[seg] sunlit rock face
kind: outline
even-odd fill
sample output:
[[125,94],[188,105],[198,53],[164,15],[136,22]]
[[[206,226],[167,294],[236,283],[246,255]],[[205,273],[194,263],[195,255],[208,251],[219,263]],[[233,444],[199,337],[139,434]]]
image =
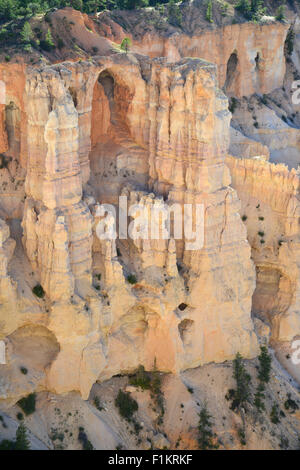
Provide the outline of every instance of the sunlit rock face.
[[184,57],[199,57],[212,62],[218,66],[218,78],[219,86],[225,89],[227,95],[236,97],[249,96],[255,93],[268,93],[282,86],[286,69],[284,53],[284,45],[289,25],[277,22],[266,24],[247,23],[227,25],[221,28],[210,29],[205,27],[192,30],[190,35],[182,33],[164,34],[157,31],[145,32],[138,23],[134,25],[133,30],[126,31],[108,15],[100,19],[99,33],[116,42],[120,42],[124,36],[131,36],[133,44],[132,51],[145,54],[151,57],[166,57],[169,62],[177,61]]
[[[227,98],[217,88],[216,66],[200,59],[184,59],[171,65],[167,59],[150,59],[133,55],[118,54],[89,62],[65,63],[24,70],[23,104],[20,112],[26,116],[27,133],[20,132],[20,148],[27,148],[22,160],[16,151],[26,178],[19,222],[10,222],[11,234],[17,241],[11,280],[4,269],[8,261],[3,261],[3,277],[17,293],[10,296],[17,299],[15,311],[9,313],[9,307],[1,305],[1,337],[5,337],[24,324],[24,312],[27,308],[26,324],[44,325],[50,333],[41,337],[58,345],[47,364],[46,377],[41,376],[40,387],[60,394],[77,389],[86,399],[95,380],[102,381],[118,373],[133,371],[140,363],[150,370],[155,363],[159,370],[177,372],[209,362],[221,362],[233,358],[238,351],[246,357],[257,355],[257,342],[251,318],[251,301],[255,286],[255,272],[245,227],[239,215],[240,203],[235,190],[230,187],[230,173],[224,162],[229,146],[229,115]],[[98,208],[101,203],[117,204],[120,195],[127,197],[128,204],[138,203],[145,208],[167,204],[203,204],[204,231],[203,244],[191,251],[186,240],[136,240],[130,239],[102,240],[97,237]],[[46,294],[39,300],[30,291],[39,282]],[[11,132],[17,132],[18,120],[10,119]],[[4,226],[4,244],[9,237],[8,227]],[[16,319],[9,328],[9,316]],[[35,313],[27,311],[34,304]],[[22,256],[22,263],[15,263]]]
[[299,296],[299,219],[300,212],[299,193],[299,172],[293,169],[289,171],[285,165],[274,165],[259,157],[248,159],[239,159],[232,157],[227,157],[226,162],[232,173],[232,185],[237,191],[242,202],[241,215],[247,228],[248,239],[252,249],[252,257],[256,266],[257,278],[252,308],[255,315],[271,325],[272,340],[291,341],[300,331]]

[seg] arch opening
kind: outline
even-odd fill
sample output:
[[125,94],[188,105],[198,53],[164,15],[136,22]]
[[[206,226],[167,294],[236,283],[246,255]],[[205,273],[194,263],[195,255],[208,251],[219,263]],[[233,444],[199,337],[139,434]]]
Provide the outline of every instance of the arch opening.
[[233,52],[230,56],[227,63],[226,78],[224,88],[226,94],[232,94],[233,92],[234,85],[238,77],[238,66],[239,62],[237,52]]
[[256,71],[259,71],[260,69],[260,63],[261,59],[260,54],[258,51],[257,54],[255,58],[255,67]]
[[128,183],[145,188],[148,178],[148,160],[146,152],[135,142],[131,131],[129,115],[132,102],[134,98],[129,86],[114,71],[104,70],[99,75],[94,87],[93,95],[91,121],[91,145],[90,160],[91,174],[89,183],[93,189],[96,200],[107,203],[117,204],[119,195],[123,186]]

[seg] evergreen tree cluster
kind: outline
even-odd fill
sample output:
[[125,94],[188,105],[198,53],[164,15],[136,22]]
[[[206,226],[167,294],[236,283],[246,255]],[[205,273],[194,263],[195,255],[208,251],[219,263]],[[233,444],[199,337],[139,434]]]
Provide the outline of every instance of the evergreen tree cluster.
[[[165,3],[168,16],[168,20],[176,25],[181,25],[181,14],[179,5],[179,1],[175,0],[0,0],[0,22],[6,22],[13,19],[28,18],[33,15],[46,13],[56,8],[57,9],[69,6],[84,13],[91,14],[95,14],[106,9],[111,10],[117,9],[124,10],[129,10],[138,9],[143,7],[160,5],[163,9]],[[246,19],[258,22],[267,11],[265,0],[236,0],[235,9],[242,13]],[[213,22],[213,0],[202,0],[206,6],[206,20],[211,23]],[[277,21],[283,21],[285,18],[285,0],[279,0],[276,15]],[[299,4],[300,0],[290,0]]]
[[25,427],[23,423],[21,423],[18,428],[16,432],[16,440],[12,441],[5,439],[0,442],[0,450],[30,450],[30,443],[27,437],[27,432]]

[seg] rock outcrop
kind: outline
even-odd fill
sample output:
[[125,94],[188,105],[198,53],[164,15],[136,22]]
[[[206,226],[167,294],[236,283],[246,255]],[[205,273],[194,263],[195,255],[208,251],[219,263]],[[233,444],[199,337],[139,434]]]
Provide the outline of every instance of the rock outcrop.
[[227,157],[226,162],[230,169],[232,177],[232,185],[237,191],[242,202],[241,215],[247,227],[248,239],[252,249],[252,256],[256,267],[257,275],[256,288],[253,298],[253,313],[271,325],[272,339],[276,341],[291,341],[300,331],[299,296],[299,218],[300,212],[299,189],[299,172],[293,169],[289,171],[285,165],[276,165],[266,162],[263,158],[239,159],[232,157]]
[[[236,192],[230,186],[230,176],[224,162],[229,143],[229,115],[226,97],[217,89],[216,66],[198,59],[190,59],[171,64],[165,59],[150,60],[140,56],[120,54],[88,62],[59,64],[38,69],[27,68],[23,97],[27,122],[26,149],[26,162],[21,162],[26,173],[25,189],[26,197],[22,219],[24,251],[45,293],[45,298],[38,302],[45,315],[43,322],[59,343],[59,351],[48,367],[44,387],[57,393],[79,390],[86,399],[95,380],[102,381],[118,373],[132,371],[141,363],[150,370],[155,362],[160,370],[175,372],[213,361],[220,362],[232,358],[239,350],[245,357],[254,357],[257,351],[257,342],[250,315],[252,295],[255,287],[255,276],[245,229],[238,213],[240,205]],[[191,251],[185,239],[152,240],[134,239],[100,240],[97,235],[97,226],[101,218],[97,212],[97,204],[117,203],[120,195],[127,198],[129,206],[136,202],[146,208],[188,204],[204,206],[203,244]],[[132,225],[138,223],[131,214]],[[128,283],[132,276],[135,284]]]

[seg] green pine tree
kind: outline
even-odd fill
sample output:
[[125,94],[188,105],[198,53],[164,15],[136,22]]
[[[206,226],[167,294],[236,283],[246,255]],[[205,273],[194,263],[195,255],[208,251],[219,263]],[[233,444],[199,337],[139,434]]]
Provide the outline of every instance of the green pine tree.
[[206,14],[206,20],[210,22],[211,23],[213,23],[212,10],[212,0],[209,0],[207,7]]
[[50,30],[49,28],[46,34],[45,40],[42,40],[41,43],[40,42],[42,48],[48,51],[50,51],[55,47],[52,35]]
[[241,12],[247,19],[250,19],[251,17],[251,7],[250,0],[239,0],[239,2],[236,6],[235,8]]
[[28,43],[32,40],[34,36],[30,25],[29,22],[26,21],[24,24],[23,28],[21,32],[21,37],[23,42]]
[[281,21],[285,20],[285,5],[281,5],[277,8],[276,12],[276,16],[275,17],[277,21]]
[[30,443],[27,437],[27,434],[26,429],[23,423],[21,423],[18,428],[16,433],[16,437],[15,450],[30,450]]
[[125,51],[126,53],[127,54],[129,50],[131,45],[131,41],[130,38],[126,37],[122,40],[122,41],[120,46],[121,50]]
[[218,445],[213,442],[214,435],[212,431],[212,423],[211,416],[208,411],[205,403],[199,414],[198,435],[198,442],[200,450],[217,449]]
[[81,0],[71,0],[71,4],[72,8],[73,8],[77,10],[82,11],[83,9],[83,1]]

